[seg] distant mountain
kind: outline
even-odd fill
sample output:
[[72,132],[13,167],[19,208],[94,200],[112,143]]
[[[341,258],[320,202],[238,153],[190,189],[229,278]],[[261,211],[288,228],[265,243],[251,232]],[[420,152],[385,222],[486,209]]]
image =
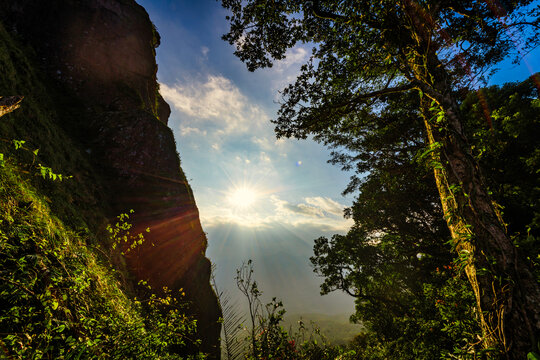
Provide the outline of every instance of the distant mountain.
[[251,228],[228,224],[207,228],[208,233],[209,247],[206,253],[216,266],[216,278],[218,287],[225,290],[235,299],[242,303],[243,299],[236,287],[235,279],[236,271],[245,260],[253,259],[255,269],[254,276],[263,292],[263,301],[268,302],[274,297],[282,300],[288,313],[312,313],[331,314],[352,313],[354,309],[354,303],[352,298],[344,293],[338,292],[327,295],[321,296],[319,287],[322,282],[313,271],[309,259],[312,254],[313,239],[323,235],[331,235],[323,233],[321,229],[304,227],[300,229],[292,226],[272,226],[272,228]]

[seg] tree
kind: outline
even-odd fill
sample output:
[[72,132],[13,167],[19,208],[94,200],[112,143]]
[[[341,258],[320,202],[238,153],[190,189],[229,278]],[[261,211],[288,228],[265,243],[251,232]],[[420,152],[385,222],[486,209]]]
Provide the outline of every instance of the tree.
[[262,293],[259,289],[256,281],[254,280],[253,275],[254,270],[251,258],[247,263],[242,263],[241,267],[235,271],[237,274],[235,278],[237,286],[240,291],[246,298],[248,302],[249,316],[251,323],[251,330],[250,328],[251,336],[251,349],[250,354],[252,354],[254,358],[258,358],[259,355],[256,335],[260,327],[257,323],[262,308],[262,304],[260,300]]
[[352,318],[363,323],[370,332],[361,337],[362,358],[432,359],[457,351],[465,355],[480,350],[473,346],[479,329],[474,325],[473,292],[463,288],[464,279],[454,269],[449,244],[450,235],[443,218],[436,188],[428,168],[417,158],[425,146],[422,128],[422,119],[414,110],[419,103],[414,96],[401,96],[394,94],[387,97],[387,109],[381,113],[378,121],[370,124],[369,130],[358,137],[336,133],[331,142],[334,147],[332,162],[357,172],[345,192],[359,192],[348,214],[356,223],[347,235],[335,235],[330,239],[322,237],[315,241],[313,263],[315,271],[325,279],[321,289],[323,294],[336,290],[343,290],[356,298],[356,311]]
[[303,65],[297,80],[283,91],[283,102],[276,121],[277,136],[304,138],[310,135],[325,143],[330,135],[342,132],[361,137],[367,123],[378,122],[380,113],[386,108],[386,95],[414,93],[418,99],[418,114],[423,116],[425,133],[429,143],[427,157],[432,167],[445,219],[452,236],[453,248],[464,262],[466,273],[475,295],[485,348],[498,348],[509,358],[523,358],[536,344],[540,330],[540,289],[527,264],[521,262],[516,249],[506,232],[497,206],[492,201],[463,129],[463,117],[458,104],[460,91],[472,85],[495,64],[513,51],[514,30],[526,35],[519,46],[526,51],[538,46],[540,27],[540,6],[533,7],[533,0],[477,1],[449,0],[314,1],[274,0],[222,0],[222,5],[232,11],[230,31],[223,38],[236,46],[236,55],[247,64],[249,70],[270,66],[273,60],[283,59],[287,50],[299,42],[315,44],[310,62]]
[[[406,357],[432,359],[456,350],[465,356],[480,353],[473,345],[476,341],[476,329],[470,321],[475,319],[467,300],[473,298],[473,292],[464,290],[461,276],[456,275],[448,247],[443,245],[450,235],[445,230],[440,207],[435,206],[436,191],[427,175],[428,170],[417,159],[423,148],[421,120],[414,112],[415,103],[411,97],[393,95],[387,99],[388,109],[380,114],[380,119],[361,137],[353,139],[345,134],[336,134],[331,143],[345,149],[333,152],[332,162],[357,171],[346,191],[359,193],[349,213],[356,223],[346,236],[336,235],[329,239],[323,237],[316,240],[312,262],[317,273],[325,278],[322,288],[322,294],[340,289],[356,297],[356,312],[354,318],[362,321],[373,334],[364,346],[363,358]],[[534,82],[530,79],[522,83],[482,89],[485,101],[480,101],[476,92],[470,92],[460,104],[466,121],[463,127],[472,140],[473,153],[486,175],[490,191],[506,213],[510,237],[529,255],[528,262],[537,262],[540,245],[537,239],[539,207],[538,198],[539,180],[535,175],[540,169],[538,160],[540,129],[539,100],[534,98]],[[493,127],[487,126],[483,114],[486,103],[492,107]],[[400,114],[396,119],[390,115],[399,110]]]
[[362,323],[368,331],[362,336],[371,340],[358,348],[362,359],[376,359],[395,358],[412,360],[446,358],[448,354],[459,354],[466,358],[477,356],[483,352],[475,346],[480,330],[474,318],[474,296],[467,283],[454,267],[450,261],[440,267],[432,267],[435,262],[431,253],[420,253],[410,256],[412,245],[407,248],[402,247],[411,240],[389,235],[378,237],[369,236],[355,227],[346,235],[335,235],[330,239],[322,237],[316,240],[314,250],[315,254],[311,259],[317,272],[326,278],[322,287],[323,294],[335,289],[343,290],[355,297],[356,310],[351,319]]

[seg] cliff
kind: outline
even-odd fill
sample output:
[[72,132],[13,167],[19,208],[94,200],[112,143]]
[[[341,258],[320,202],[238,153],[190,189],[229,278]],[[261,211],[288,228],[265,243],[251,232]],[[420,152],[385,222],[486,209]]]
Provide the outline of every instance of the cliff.
[[[124,260],[132,285],[143,279],[154,289],[183,289],[191,305],[188,312],[197,319],[198,337],[202,339],[201,350],[219,357],[219,310],[214,292],[209,284],[210,262],[205,258],[206,238],[200,224],[195,200],[181,168],[172,132],[166,125],[171,110],[160,95],[156,77],[155,49],[161,40],[144,9],[132,0],[58,0],[52,1],[30,0],[0,0],[3,40],[2,58],[4,71],[1,87],[2,95],[23,95],[22,112],[12,121],[2,124],[3,135],[28,139],[52,168],[58,168],[74,177],[61,186],[36,185],[51,201],[52,212],[72,225],[100,235],[106,223],[114,223],[116,215],[134,210],[130,220],[133,224],[132,233],[142,232],[149,227],[144,243],[123,257],[115,255],[117,267],[121,267]],[[104,241],[103,246],[112,245]]]

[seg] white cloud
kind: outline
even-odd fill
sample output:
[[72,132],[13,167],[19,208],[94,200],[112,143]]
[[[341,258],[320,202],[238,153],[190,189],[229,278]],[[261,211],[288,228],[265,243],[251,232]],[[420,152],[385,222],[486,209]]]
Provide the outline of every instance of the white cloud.
[[201,221],[205,227],[211,227],[230,224],[251,228],[278,228],[284,225],[289,225],[301,229],[306,226],[318,228],[325,231],[344,232],[348,231],[354,222],[350,219],[343,219],[342,210],[344,206],[329,198],[323,197],[304,198],[301,202],[295,203],[284,200],[274,194],[265,194],[263,190],[259,195],[258,200],[248,209],[241,209],[225,205],[227,192],[219,192],[204,198],[199,197],[198,202],[201,212]]
[[271,200],[275,207],[278,214],[283,216],[288,217],[292,215],[299,214],[304,216],[313,217],[323,217],[324,215],[323,211],[317,207],[302,203],[298,204],[292,204],[284,200],[280,199],[276,196],[271,196]]
[[285,138],[276,139],[272,132],[269,136],[263,137],[254,136],[251,138],[251,142],[259,146],[262,150],[274,152],[278,147],[280,150],[284,150],[286,148],[290,148],[291,142],[287,142]]
[[282,90],[290,84],[295,82],[300,72],[300,65],[306,63],[309,57],[310,53],[308,49],[300,46],[296,47],[288,50],[284,59],[276,63],[272,71],[274,71],[271,81],[271,87],[274,91],[274,101],[278,102],[281,101],[281,95],[279,91]]
[[207,135],[207,131],[206,130],[202,130],[198,128],[186,126],[182,126],[182,124],[179,129],[180,129],[180,134],[183,136],[194,134],[199,135],[205,136]]
[[165,84],[160,84],[161,95],[176,109],[191,118],[182,120],[188,123],[187,127],[199,127],[203,124],[212,126],[217,129],[217,134],[244,133],[266,122],[269,118],[259,106],[250,103],[248,98],[236,87],[232,81],[222,76],[209,75],[204,82],[196,81],[185,83],[179,82],[172,86]]
[[272,161],[271,160],[270,158],[265,152],[261,152],[259,157],[260,161],[268,163]]
[[223,206],[212,205],[204,207],[204,210],[201,209],[200,217],[204,228],[208,228],[226,225],[235,225],[247,228],[263,228],[272,229],[279,228],[283,226],[292,226],[301,231],[306,228],[317,228],[324,232],[337,232],[344,233],[348,231],[353,224],[351,219],[338,218],[326,216],[323,210],[303,203],[297,204],[292,204],[286,201],[277,202],[274,199],[273,204],[277,207],[271,214],[259,209],[253,208],[246,212],[235,212]]
[[338,216],[343,216],[343,210],[345,206],[329,198],[325,197],[307,197],[305,199],[306,203],[319,208],[326,213],[331,214]]
[[304,63],[308,56],[308,52],[305,48],[301,47],[294,47],[296,48],[289,49],[286,53],[286,58],[277,63],[276,71],[283,71],[287,69],[293,65],[300,64]]
[[272,221],[293,225],[298,227],[304,225],[315,226],[333,231],[338,231],[345,232],[351,227],[353,223],[352,219],[345,219],[342,214],[342,210],[345,206],[329,198],[324,197],[312,197],[304,198],[304,202],[294,204],[279,198],[273,194],[270,199],[275,208],[275,212],[276,216],[272,217]]
[[201,52],[203,56],[203,57],[207,58],[207,56],[210,50],[208,47],[204,46],[201,47]]

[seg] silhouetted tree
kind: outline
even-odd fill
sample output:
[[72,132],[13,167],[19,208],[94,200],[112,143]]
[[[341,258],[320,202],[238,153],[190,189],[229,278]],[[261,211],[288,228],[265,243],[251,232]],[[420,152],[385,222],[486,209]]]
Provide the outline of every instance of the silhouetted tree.
[[485,348],[497,347],[509,358],[522,358],[535,346],[540,330],[540,289],[527,264],[519,260],[517,251],[506,231],[497,206],[493,203],[463,129],[464,118],[458,103],[458,93],[513,50],[514,30],[522,31],[521,48],[530,49],[538,45],[540,7],[532,7],[532,0],[480,1],[448,0],[317,1],[269,0],[222,0],[223,6],[231,10],[230,30],[223,38],[236,46],[236,55],[247,64],[249,71],[272,65],[272,60],[284,58],[287,50],[300,42],[315,44],[312,57],[302,68],[297,80],[283,91],[283,101],[276,124],[277,136],[305,138],[312,133],[318,141],[326,141],[329,135],[340,131],[360,136],[367,124],[378,121],[390,94],[414,93],[418,100],[418,112],[422,117],[429,148],[425,155],[432,167],[444,215],[452,236],[453,247],[462,260],[476,299]]

